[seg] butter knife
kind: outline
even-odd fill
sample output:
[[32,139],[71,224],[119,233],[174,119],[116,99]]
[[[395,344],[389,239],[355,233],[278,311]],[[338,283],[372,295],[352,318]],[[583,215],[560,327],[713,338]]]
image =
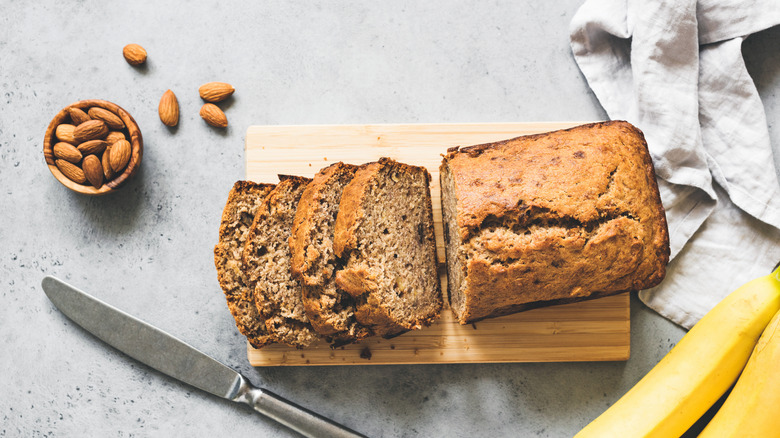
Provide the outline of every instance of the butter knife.
[[254,387],[244,376],[169,334],[90,295],[52,276],[46,276],[42,281],[42,288],[54,305],[71,320],[106,343],[133,358],[161,372],[206,392],[236,402],[248,405],[258,412],[308,437],[359,437],[363,436],[341,425],[293,403],[265,389]]

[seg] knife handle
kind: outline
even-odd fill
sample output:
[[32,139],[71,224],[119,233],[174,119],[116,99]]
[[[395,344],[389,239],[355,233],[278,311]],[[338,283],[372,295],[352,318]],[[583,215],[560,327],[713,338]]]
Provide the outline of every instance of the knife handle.
[[255,387],[240,375],[240,385],[233,401],[249,405],[256,411],[290,428],[307,437],[322,437],[345,438],[365,437],[335,422],[298,405],[264,389]]

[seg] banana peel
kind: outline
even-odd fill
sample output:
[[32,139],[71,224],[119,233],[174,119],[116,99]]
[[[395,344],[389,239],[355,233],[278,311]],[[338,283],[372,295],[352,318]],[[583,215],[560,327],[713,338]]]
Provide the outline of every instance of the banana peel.
[[765,329],[754,349],[738,381],[722,406],[699,436],[699,438],[737,437],[752,438],[780,437],[780,313],[778,312]]
[[654,368],[610,408],[580,431],[574,438],[637,437],[678,437],[688,430],[738,379],[764,329],[780,308],[780,268],[771,274],[748,282],[727,296],[702,318]]

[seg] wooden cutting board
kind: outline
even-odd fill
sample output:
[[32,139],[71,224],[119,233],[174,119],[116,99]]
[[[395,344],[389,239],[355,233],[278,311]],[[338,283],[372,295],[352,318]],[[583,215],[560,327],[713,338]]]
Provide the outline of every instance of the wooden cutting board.
[[[407,333],[392,339],[374,338],[333,350],[324,341],[302,351],[277,344],[257,350],[248,345],[248,359],[252,366],[459,363],[583,361],[605,361],[628,360],[630,349],[629,293],[590,301],[542,308],[463,326],[457,323],[449,309],[445,308],[440,319],[430,327]],[[246,133],[246,178],[258,182],[276,183],[278,174],[312,176],[323,167],[338,161],[360,164],[385,156],[410,164],[426,166],[432,176],[432,196],[439,263],[444,264],[444,255],[438,170],[442,156],[450,147],[474,145],[575,126],[582,123],[562,122],[533,123],[408,124],[370,125],[251,126]],[[446,292],[446,274],[440,266],[442,289]]]

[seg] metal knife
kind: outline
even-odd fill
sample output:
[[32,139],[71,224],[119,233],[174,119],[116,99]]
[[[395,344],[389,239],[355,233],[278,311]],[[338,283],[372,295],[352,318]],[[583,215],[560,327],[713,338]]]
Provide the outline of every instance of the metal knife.
[[256,411],[308,437],[360,437],[364,436],[264,389],[255,387],[242,375],[173,336],[116,308],[52,276],[46,276],[42,282],[42,287],[53,304],[70,319],[106,343],[133,358],[161,372],[211,394],[251,406]]

